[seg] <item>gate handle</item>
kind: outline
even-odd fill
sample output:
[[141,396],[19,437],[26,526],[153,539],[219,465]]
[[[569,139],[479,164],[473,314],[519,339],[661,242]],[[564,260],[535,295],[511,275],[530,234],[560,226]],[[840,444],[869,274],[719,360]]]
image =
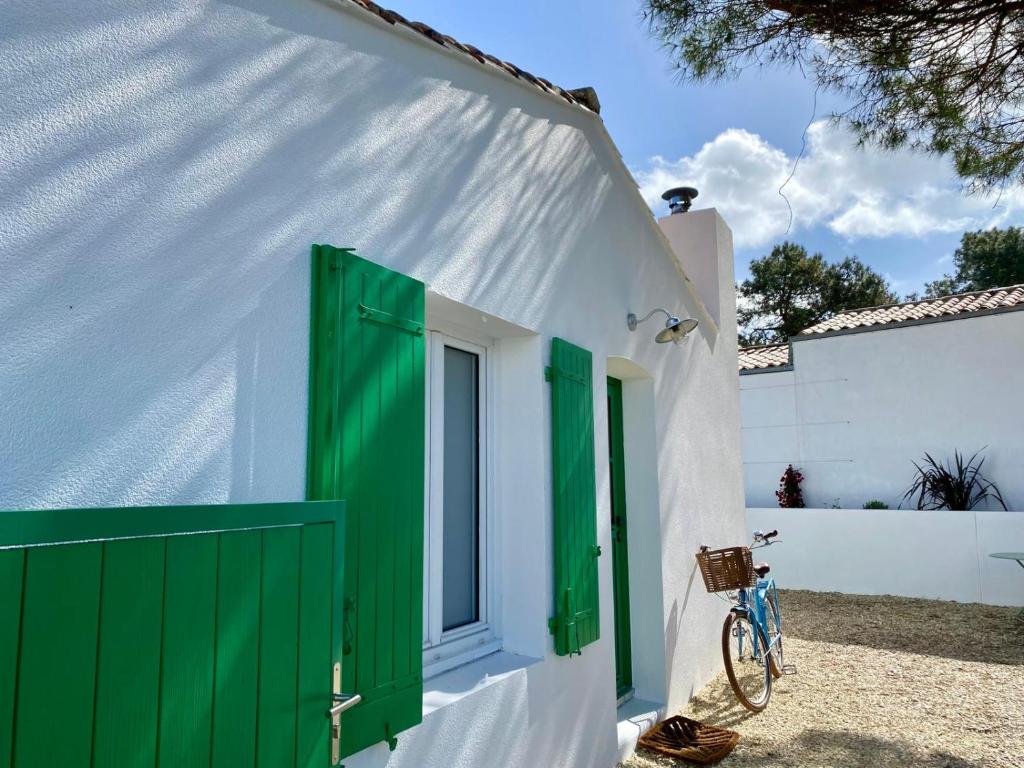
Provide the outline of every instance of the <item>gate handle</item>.
[[338,716],[345,711],[355,706],[361,702],[362,698],[360,694],[346,694],[334,693],[331,700],[336,703],[325,714],[329,718],[333,718]]
[[331,722],[330,731],[331,758],[330,765],[336,766],[340,765],[341,713],[359,704],[363,700],[360,694],[342,694],[341,689],[342,681],[341,664],[337,662],[332,667],[332,695],[331,699],[332,705],[325,713],[327,717]]

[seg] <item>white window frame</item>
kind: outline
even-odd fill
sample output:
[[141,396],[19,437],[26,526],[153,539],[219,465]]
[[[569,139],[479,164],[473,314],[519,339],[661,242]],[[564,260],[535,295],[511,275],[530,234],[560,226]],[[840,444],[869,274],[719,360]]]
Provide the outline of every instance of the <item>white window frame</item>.
[[[492,349],[489,340],[465,330],[432,324],[427,335],[426,452],[427,457],[425,498],[424,557],[424,605],[423,664],[425,678],[468,662],[499,649],[494,560],[496,545],[494,534],[498,529],[493,519],[491,446],[492,402]],[[442,608],[443,574],[444,369],[444,351],[447,346],[478,355],[479,463],[479,592],[478,621],[444,632]]]

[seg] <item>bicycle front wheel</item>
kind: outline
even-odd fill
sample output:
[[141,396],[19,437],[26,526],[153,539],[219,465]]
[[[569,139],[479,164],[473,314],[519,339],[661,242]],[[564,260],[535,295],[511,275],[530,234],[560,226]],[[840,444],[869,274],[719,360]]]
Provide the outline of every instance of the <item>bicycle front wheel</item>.
[[772,680],[771,664],[768,657],[768,641],[760,625],[752,623],[746,614],[730,612],[723,625],[722,638],[723,657],[728,679],[737,698],[744,707],[753,712],[760,712],[766,707],[770,697]]
[[783,653],[783,641],[781,631],[781,623],[778,606],[777,596],[774,592],[766,597],[766,619],[768,638],[771,650],[769,654],[772,674],[777,680],[783,673],[784,662]]

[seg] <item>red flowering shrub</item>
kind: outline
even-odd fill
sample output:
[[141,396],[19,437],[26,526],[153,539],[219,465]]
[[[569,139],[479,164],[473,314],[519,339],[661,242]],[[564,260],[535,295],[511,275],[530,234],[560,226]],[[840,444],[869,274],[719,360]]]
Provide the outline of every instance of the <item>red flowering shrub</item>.
[[789,464],[780,479],[780,488],[775,493],[781,508],[804,508],[805,504],[800,486],[804,478],[801,472]]

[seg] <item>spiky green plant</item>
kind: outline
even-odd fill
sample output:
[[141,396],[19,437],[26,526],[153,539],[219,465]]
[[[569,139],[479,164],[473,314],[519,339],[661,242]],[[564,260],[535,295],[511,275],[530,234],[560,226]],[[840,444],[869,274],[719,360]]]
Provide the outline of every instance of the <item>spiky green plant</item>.
[[979,458],[980,450],[966,460],[959,451],[955,449],[953,462],[941,463],[926,452],[923,464],[914,463],[917,474],[903,498],[903,502],[912,501],[918,510],[937,510],[944,509],[969,511],[990,498],[998,502],[1004,510],[1009,509],[996,485],[981,474],[984,458]]

